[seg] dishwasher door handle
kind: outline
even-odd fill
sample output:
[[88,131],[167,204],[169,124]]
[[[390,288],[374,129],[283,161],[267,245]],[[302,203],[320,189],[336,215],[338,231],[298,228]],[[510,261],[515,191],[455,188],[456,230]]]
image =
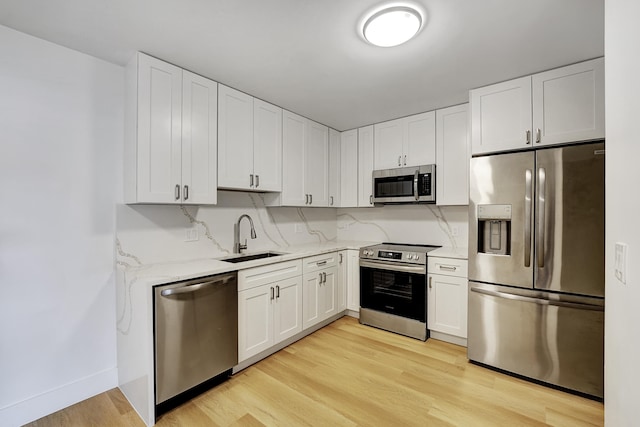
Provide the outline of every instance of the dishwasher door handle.
[[234,275],[228,275],[213,281],[204,282],[186,286],[182,287],[166,289],[161,292],[161,296],[168,297],[168,296],[182,294],[195,292],[201,289],[209,286],[218,285],[223,285],[234,279]]

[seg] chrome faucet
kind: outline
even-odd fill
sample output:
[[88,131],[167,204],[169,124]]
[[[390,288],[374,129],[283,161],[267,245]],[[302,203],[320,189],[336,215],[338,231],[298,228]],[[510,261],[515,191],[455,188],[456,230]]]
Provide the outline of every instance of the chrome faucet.
[[243,218],[248,218],[250,225],[250,235],[251,239],[255,239],[257,237],[254,226],[252,218],[247,214],[242,214],[239,218],[234,226],[234,248],[233,253],[241,253],[242,249],[247,249],[247,242],[246,238],[244,244],[240,244],[240,223]]

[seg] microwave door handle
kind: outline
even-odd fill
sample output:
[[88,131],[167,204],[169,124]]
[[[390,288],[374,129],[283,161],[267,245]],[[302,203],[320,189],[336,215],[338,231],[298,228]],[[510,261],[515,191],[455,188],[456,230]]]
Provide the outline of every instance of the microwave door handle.
[[419,170],[416,170],[414,175],[413,188],[415,200],[419,200],[418,187]]

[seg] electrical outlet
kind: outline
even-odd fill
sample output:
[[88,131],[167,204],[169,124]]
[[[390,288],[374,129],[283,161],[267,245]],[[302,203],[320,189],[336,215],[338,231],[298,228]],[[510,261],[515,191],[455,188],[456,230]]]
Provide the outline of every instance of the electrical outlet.
[[187,242],[192,242],[197,241],[199,240],[199,236],[198,229],[194,227],[187,227],[185,230],[185,237],[184,241]]
[[459,236],[459,227],[457,226],[452,226],[451,229],[452,236],[457,237],[455,236]]

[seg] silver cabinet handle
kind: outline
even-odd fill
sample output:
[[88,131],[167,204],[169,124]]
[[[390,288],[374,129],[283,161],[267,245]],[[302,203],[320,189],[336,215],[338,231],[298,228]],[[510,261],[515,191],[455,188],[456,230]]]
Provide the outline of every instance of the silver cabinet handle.
[[334,202],[334,197],[332,196],[330,196],[330,206],[333,206]]
[[342,264],[343,262],[343,254],[341,253],[339,253],[339,263]]
[[449,271],[454,272],[458,269],[457,268],[456,266],[450,266],[440,265],[437,267],[441,270]]
[[178,184],[176,184],[175,189],[175,200],[179,200],[180,198],[180,185]]
[[604,311],[604,306],[575,302],[560,301],[541,298],[537,298],[502,292],[473,287],[471,287],[470,291],[490,296],[491,296],[518,301],[534,303],[540,305],[558,306],[561,307],[573,308],[596,311]]
[[540,143],[541,141],[541,130],[539,127],[536,131],[536,143]]
[[430,276],[429,279],[429,288],[432,289],[432,276]]
[[530,267],[531,263],[531,232],[532,210],[532,202],[533,194],[532,171],[528,168],[525,173],[525,215],[524,222],[525,220],[524,229],[524,267]]
[[374,196],[370,195],[369,202],[372,206],[373,204],[373,197]]
[[184,185],[183,190],[183,194],[184,200],[188,200],[189,196],[189,190],[188,185]]
[[532,131],[528,130],[526,132],[526,144],[531,144],[531,132]]
[[314,202],[312,201],[313,199],[312,200],[313,195],[311,194],[309,195],[310,199],[309,204],[311,204]]
[[318,266],[322,266],[327,264],[327,262],[325,259],[324,261],[320,261],[315,264]]
[[271,295],[270,299],[273,300],[274,300],[274,287],[270,287],[270,295]]
[[407,157],[408,156],[404,155],[404,163],[405,167],[407,163]]
[[161,296],[168,297],[166,296],[176,295],[195,292],[205,287],[216,285],[223,285],[234,279],[234,275],[228,275],[216,280],[194,284],[186,286],[175,288],[166,289],[161,292]]
[[401,166],[401,156],[398,156],[398,166]]
[[259,187],[259,175],[255,175],[255,186],[256,188]]
[[326,283],[326,276],[327,278],[326,272],[321,273],[323,274],[323,283]]
[[419,170],[416,170],[414,174],[413,189],[414,193],[414,197],[416,201],[419,200],[418,187]]
[[544,247],[545,220],[546,186],[546,170],[543,168],[539,168],[538,173],[538,216],[537,238],[536,242],[537,250],[537,263],[539,268],[544,267],[545,252]]
[[320,271],[319,276],[319,284],[320,284],[324,283],[322,281],[322,274]]
[[309,201],[309,195],[307,194],[305,194],[305,204],[308,204],[309,203],[308,199]]
[[250,187],[253,187],[254,185],[254,175],[252,174],[250,174]]
[[276,298],[279,298],[280,296],[280,289],[279,285],[276,285]]

